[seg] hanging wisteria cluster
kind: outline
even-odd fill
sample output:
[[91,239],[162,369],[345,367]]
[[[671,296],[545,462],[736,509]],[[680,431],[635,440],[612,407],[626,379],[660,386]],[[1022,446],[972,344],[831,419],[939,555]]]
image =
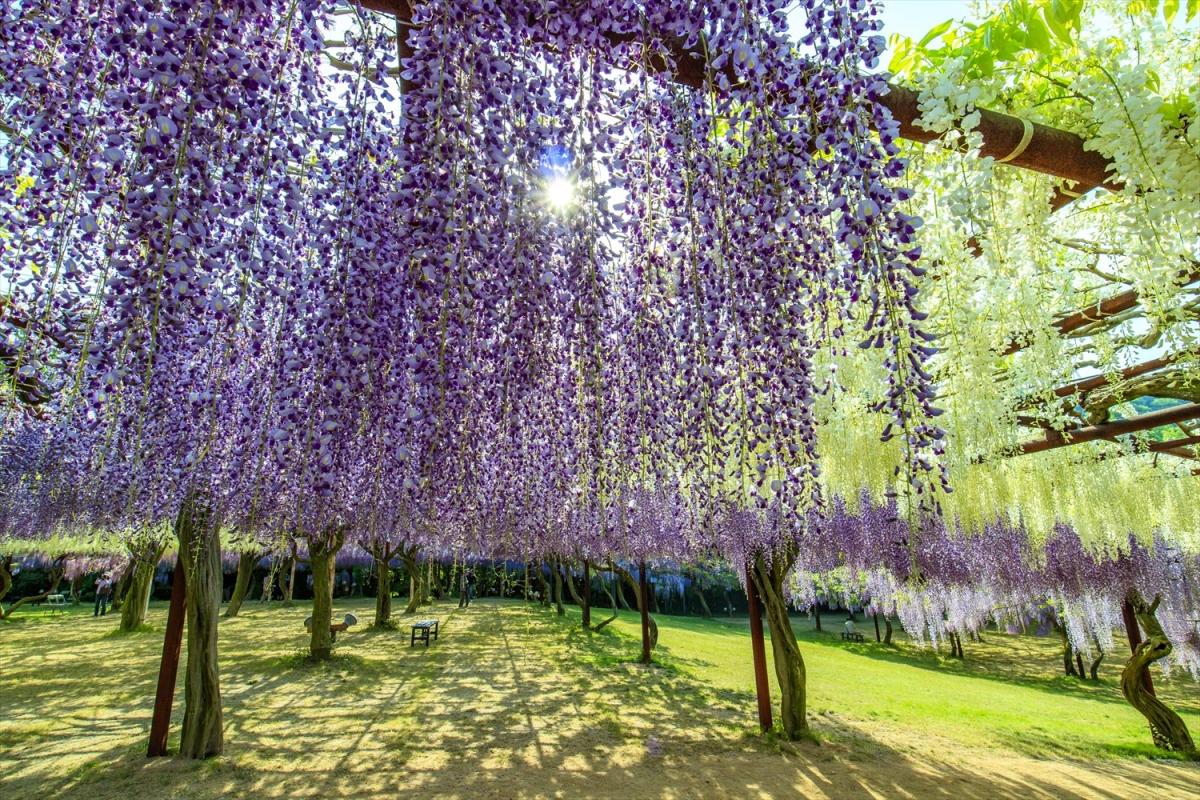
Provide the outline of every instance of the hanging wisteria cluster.
[[1019,629],[1049,614],[1062,625],[1073,648],[1086,654],[1114,652],[1113,630],[1121,627],[1121,607],[1131,589],[1150,597],[1162,597],[1157,617],[1175,648],[1163,668],[1178,667],[1200,676],[1200,559],[1158,536],[1149,547],[1130,537],[1122,547],[1099,553],[1086,548],[1077,533],[1067,525],[1059,525],[1043,548],[1031,548],[1031,537],[1022,526],[999,521],[972,535],[933,517],[921,521],[921,548],[914,563],[921,579],[913,581],[906,542],[913,525],[899,515],[895,504],[880,506],[864,494],[854,508],[837,497],[826,514],[815,515],[788,588],[793,606],[809,609],[819,601],[897,617],[911,638],[936,644],[948,634],[980,633],[988,624]]
[[[4,450],[35,435],[45,451],[5,497],[12,530],[30,520],[88,529],[141,530],[172,518],[186,498],[202,497],[231,530],[417,536],[434,547],[670,555],[727,544],[718,522],[739,511],[790,522],[746,529],[796,538],[819,496],[813,408],[815,347],[840,347],[845,320],[861,312],[894,377],[875,407],[892,419],[883,436],[904,432],[917,491],[927,490],[940,435],[930,424],[927,348],[909,274],[915,271],[914,221],[901,213],[894,125],[877,103],[883,80],[862,74],[883,48],[869,2],[808,3],[803,55],[789,43],[785,4],[431,2],[417,5],[400,39],[412,55],[399,64],[394,27],[361,8],[313,0],[236,2],[6,3],[3,19],[5,154],[0,200],[6,309],[21,310],[24,327],[11,339],[11,376],[39,376],[55,393],[35,420],[14,390],[6,395]],[[661,68],[681,43],[696,55],[697,87],[681,87]],[[546,187],[569,186],[568,203],[556,206]],[[738,542],[746,553],[774,546],[766,540]]]

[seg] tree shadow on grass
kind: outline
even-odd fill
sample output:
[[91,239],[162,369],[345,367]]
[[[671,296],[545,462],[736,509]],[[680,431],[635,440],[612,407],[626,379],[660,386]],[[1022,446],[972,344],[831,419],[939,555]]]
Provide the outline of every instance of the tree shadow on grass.
[[[1138,779],[1154,776],[1159,796],[1185,796],[1195,788],[1186,772],[1158,773],[1148,764],[1089,764],[1068,779],[1056,773],[1061,762],[1046,762],[1045,771],[965,768],[952,754],[934,759],[897,752],[858,725],[831,718],[818,721],[828,741],[822,746],[792,744],[754,734],[752,694],[710,686],[688,673],[686,660],[661,647],[655,665],[639,665],[636,640],[617,632],[584,633],[575,623],[536,608],[481,602],[462,612],[434,608],[446,622],[442,637],[429,648],[410,648],[408,634],[340,637],[334,660],[307,663],[290,619],[265,612],[260,624],[222,626],[221,658],[227,745],[224,757],[201,763],[143,758],[156,656],[135,649],[137,661],[125,662],[123,680],[135,673],[145,693],[55,737],[35,728],[38,711],[0,700],[0,720],[23,715],[29,723],[18,742],[0,738],[0,756],[17,755],[0,786],[5,797],[104,800],[134,796],[374,798],[414,792],[416,796],[478,798],[557,797],[828,797],[903,796],[943,798],[1050,797],[1132,797]],[[40,718],[44,724],[88,688],[70,669],[67,681],[39,693],[51,705]],[[121,643],[94,640],[80,646],[84,659],[111,653]],[[177,694],[172,742],[175,747],[182,698]],[[117,689],[107,677],[97,687],[102,697]]]

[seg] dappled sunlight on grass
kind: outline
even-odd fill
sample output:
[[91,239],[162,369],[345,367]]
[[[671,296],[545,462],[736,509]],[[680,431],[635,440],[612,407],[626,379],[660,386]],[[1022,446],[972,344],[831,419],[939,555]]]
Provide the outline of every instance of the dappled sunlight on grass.
[[[410,648],[408,631],[370,631],[371,600],[336,601],[335,613],[354,610],[364,622],[339,638],[332,660],[309,662],[303,623],[309,609],[247,604],[238,618],[220,621],[226,755],[203,763],[143,758],[166,610],[157,604],[150,610],[150,632],[112,636],[118,619],[75,614],[0,627],[0,755],[6,766],[0,782],[3,800],[46,798],[384,797],[403,792],[436,797],[828,797],[885,796],[994,798],[998,796],[1091,797],[1186,796],[1200,777],[1195,767],[1110,757],[1149,751],[1136,713],[1124,706],[1112,681],[1117,665],[1106,663],[1105,681],[1095,687],[1055,679],[1055,648],[1046,640],[991,634],[983,644],[968,644],[965,664],[908,646],[847,645],[796,620],[810,675],[810,713],[823,745],[796,745],[756,734],[746,621],[658,617],[662,643],[652,666],[638,664],[637,617],[629,612],[600,634],[580,631],[577,608],[560,619],[553,612],[516,602],[479,601],[464,611],[444,604],[419,612],[443,621],[440,641]],[[1178,682],[1164,692],[1199,730],[1195,686]],[[183,686],[176,693],[171,746],[177,745]],[[1065,753],[1090,760],[1037,760],[1029,756]],[[1169,791],[1139,794],[1149,784]]]

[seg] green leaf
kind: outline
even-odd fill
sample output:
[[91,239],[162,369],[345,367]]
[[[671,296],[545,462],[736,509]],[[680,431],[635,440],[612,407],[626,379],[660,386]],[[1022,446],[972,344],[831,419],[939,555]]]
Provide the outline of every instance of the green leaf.
[[1185,22],[1190,22],[1193,17],[1200,13],[1200,0],[1187,0],[1185,15]]
[[1084,0],[1052,0],[1047,10],[1047,16],[1063,26],[1077,28],[1079,27],[1079,17],[1083,7]]
[[1162,10],[1164,20],[1170,23],[1177,13],[1179,8],[1179,0],[1164,0]]
[[1038,16],[1031,15],[1026,22],[1026,43],[1028,47],[1045,55],[1052,55],[1052,48],[1049,33],[1045,24]]
[[954,19],[948,19],[943,22],[935,26],[928,31],[917,44],[917,48],[923,48],[932,41],[946,32],[954,23]]

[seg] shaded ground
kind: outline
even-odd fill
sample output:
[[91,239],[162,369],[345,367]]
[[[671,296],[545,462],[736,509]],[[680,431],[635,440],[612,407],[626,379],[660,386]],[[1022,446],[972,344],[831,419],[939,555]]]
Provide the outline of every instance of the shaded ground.
[[[626,614],[613,631],[590,636],[538,607],[483,601],[464,612],[445,605],[423,614],[442,618],[444,637],[428,649],[408,647],[408,634],[357,631],[342,638],[333,662],[315,666],[304,661],[303,606],[285,609],[248,604],[240,618],[221,622],[221,652],[227,755],[202,764],[143,758],[162,634],[110,635],[116,621],[79,615],[0,627],[0,797],[9,800],[53,798],[374,798],[416,792],[419,797],[474,798],[577,797],[668,798],[900,797],[927,798],[1081,797],[1139,798],[1200,797],[1200,767],[1115,755],[1145,749],[1140,718],[1120,700],[1111,679],[1096,687],[1053,678],[1053,645],[1040,639],[994,636],[984,645],[967,645],[967,664],[944,663],[933,653],[842,643],[800,626],[812,687],[810,710],[824,744],[795,746],[755,735],[744,623],[660,617],[662,666],[637,666],[633,615]],[[1162,687],[1200,733],[1196,685]],[[371,618],[370,601],[337,602],[335,612],[353,608],[365,622]],[[177,694],[172,747],[176,744],[183,692]],[[1037,752],[1072,753],[1076,758],[1035,758]],[[150,621],[161,627],[165,610],[155,606]]]

